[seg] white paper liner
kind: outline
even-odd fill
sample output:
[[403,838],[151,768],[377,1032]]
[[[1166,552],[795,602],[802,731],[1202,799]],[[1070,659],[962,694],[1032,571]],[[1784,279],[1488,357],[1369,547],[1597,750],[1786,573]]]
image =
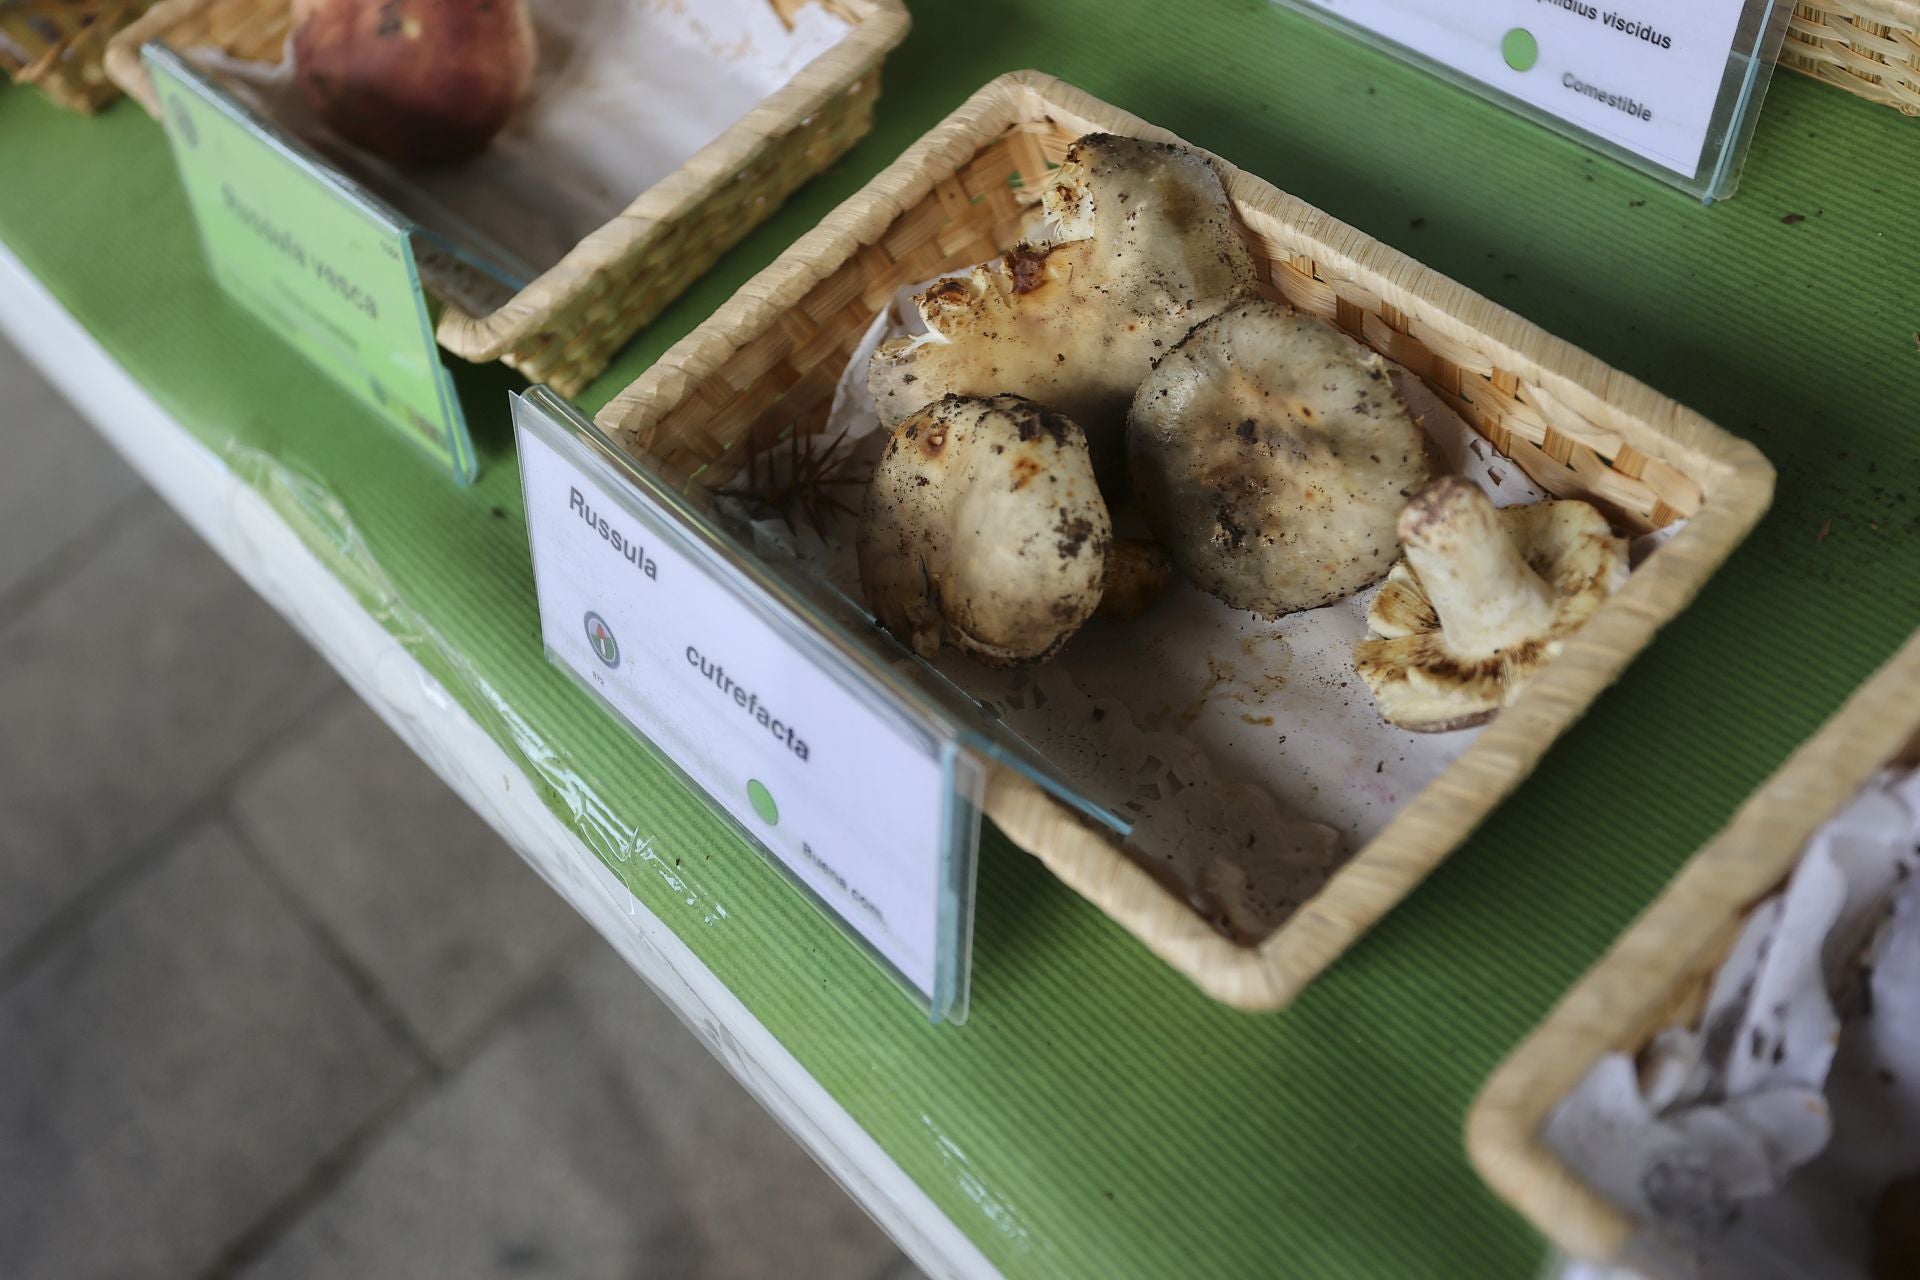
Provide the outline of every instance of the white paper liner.
[[1699,1026],[1662,1030],[1640,1058],[1614,1053],[1601,1060],[1549,1119],[1546,1140],[1596,1190],[1654,1230],[1680,1274],[1770,1277],[1866,1276],[1872,1210],[1888,1182],[1920,1171],[1920,827],[1920,773],[1882,773],[1813,837],[1785,890],[1757,906],[1716,976]]
[[490,311],[714,140],[852,30],[847,23],[815,2],[799,9],[789,30],[767,0],[531,0],[539,53],[526,101],[484,153],[467,164],[403,173],[327,134],[292,83],[290,58],[274,66],[236,62],[206,50],[186,51],[197,63],[217,73],[253,106],[301,137],[421,224],[504,267],[517,280],[481,303]]
[[[1146,615],[1123,623],[1095,617],[1051,661],[1036,668],[995,671],[948,649],[933,664],[964,690],[990,706],[1082,792],[1137,824],[1129,843],[1185,889],[1198,909],[1250,937],[1264,936],[1319,887],[1344,856],[1376,835],[1397,809],[1466,751],[1478,731],[1420,735],[1385,724],[1351,663],[1377,586],[1338,604],[1267,621],[1228,606],[1176,577]],[[1539,501],[1548,496],[1411,374],[1396,369],[1396,385],[1433,443],[1438,469],[1470,477],[1501,506]],[[903,287],[869,328],[839,381],[821,442],[845,433],[856,449],[852,474],[864,474],[885,440],[865,377],[871,351],[892,336],[925,331],[912,300],[927,284]],[[821,533],[802,521],[759,520],[753,531],[761,554],[795,557],[855,600],[861,600],[851,518],[841,517]],[[1119,533],[1135,533],[1125,509],[1115,514]]]

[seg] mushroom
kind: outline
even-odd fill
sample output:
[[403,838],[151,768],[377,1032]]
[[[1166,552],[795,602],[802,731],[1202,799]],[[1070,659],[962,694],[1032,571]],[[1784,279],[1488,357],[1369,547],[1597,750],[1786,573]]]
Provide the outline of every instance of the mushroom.
[[1131,477],[1150,527],[1188,579],[1228,604],[1271,618],[1333,602],[1361,590],[1386,574],[1396,557],[1395,523],[1406,501],[1430,474],[1424,436],[1392,383],[1385,359],[1322,321],[1257,297],[1241,302],[1202,322],[1159,362],[1134,398],[1127,433]]
[[1202,318],[1255,289],[1255,266],[1219,176],[1206,159],[1179,146],[1094,133],[1076,141],[1041,195],[1051,234],[1048,247],[1023,243],[997,261],[937,281],[914,300],[927,332],[887,341],[871,356],[867,378],[883,424],[891,428],[943,394],[1020,393],[1066,415],[1086,431],[1102,477],[1110,486],[1120,482],[1121,434],[1131,396],[1155,358]]
[[480,153],[507,122],[526,95],[536,61],[537,38],[526,0],[293,0],[289,42],[295,82],[321,120],[339,137],[406,168],[467,161]]
[[1400,517],[1399,534],[1407,552],[1369,608],[1368,623],[1373,635],[1357,644],[1354,662],[1386,721],[1416,731],[1441,732],[1483,724],[1516,699],[1529,680],[1624,581],[1628,572],[1626,545],[1594,506],[1575,499],[1497,509],[1473,482],[1446,476],[1419,492]]
[[1118,621],[1128,621],[1143,615],[1164,589],[1171,575],[1172,565],[1167,552],[1151,540],[1124,538],[1113,541],[1109,552],[1106,580],[1098,610],[1100,616]]
[[1094,478],[1084,434],[1071,420],[1015,394],[982,398],[946,395],[893,430],[866,490],[856,543],[863,594],[882,625],[926,659],[936,656],[944,638],[991,666],[1039,662],[1055,652],[1099,606],[1106,578],[1112,524]]

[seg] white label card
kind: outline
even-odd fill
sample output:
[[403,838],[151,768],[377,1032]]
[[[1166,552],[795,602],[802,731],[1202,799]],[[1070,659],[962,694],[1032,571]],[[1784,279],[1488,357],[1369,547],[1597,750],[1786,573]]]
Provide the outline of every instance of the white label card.
[[1303,0],[1307,4],[1366,29],[1689,179],[1698,174],[1737,33],[1751,0],[1476,0]]
[[942,929],[942,894],[948,890],[951,783],[938,741],[881,710],[796,633],[799,621],[778,614],[693,540],[584,442],[561,430],[529,429],[540,410],[518,396],[513,403],[542,632],[548,651],[674,764],[780,865],[927,1000],[938,1018],[943,966],[966,954]]

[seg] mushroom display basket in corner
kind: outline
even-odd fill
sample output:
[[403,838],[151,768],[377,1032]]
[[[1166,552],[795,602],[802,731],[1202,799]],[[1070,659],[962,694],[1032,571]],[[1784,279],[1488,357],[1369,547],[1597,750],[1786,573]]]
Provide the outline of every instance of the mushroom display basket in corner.
[[[1627,536],[1679,526],[1576,630],[1559,639],[1554,657],[1440,777],[1401,805],[1279,928],[1255,944],[1227,936],[1077,811],[1010,767],[992,770],[983,807],[1004,833],[1216,999],[1246,1010],[1279,1009],[1415,887],[1534,767],[1547,748],[1690,600],[1759,518],[1771,498],[1774,472],[1756,450],[1676,403],[1381,243],[1211,156],[1253,251],[1261,293],[1326,321],[1408,371],[1485,442],[1553,497],[1586,499]],[[1080,136],[1106,132],[1177,144],[1173,136],[1047,76],[1025,71],[994,80],[783,255],[597,415],[600,427],[688,491],[720,488],[766,447],[825,427],[838,382],[874,321],[901,288],[998,257],[1031,232],[1041,181]]]
[[[1910,768],[1920,756],[1920,632],[1916,635],[1753,795],[1718,834],[1696,853],[1662,893],[1489,1078],[1470,1110],[1466,1127],[1468,1153],[1485,1180],[1544,1234],[1572,1256],[1626,1264],[1655,1275],[1671,1269],[1671,1225],[1637,1222],[1587,1182],[1548,1141],[1548,1119],[1604,1057],[1621,1052],[1639,1056],[1657,1037],[1700,1023],[1720,970],[1764,900],[1780,892],[1836,814],[1887,767]],[[1820,1232],[1839,1256],[1857,1243],[1837,1220],[1820,1222]],[[1899,1104],[1882,1099],[1871,1104],[1892,1118]],[[1766,1202],[1791,1219],[1797,1207]],[[1912,1275],[1903,1265],[1874,1275]],[[1862,1017],[1883,1006],[1870,1001]],[[1746,1054],[1747,1035],[1734,1040]]]

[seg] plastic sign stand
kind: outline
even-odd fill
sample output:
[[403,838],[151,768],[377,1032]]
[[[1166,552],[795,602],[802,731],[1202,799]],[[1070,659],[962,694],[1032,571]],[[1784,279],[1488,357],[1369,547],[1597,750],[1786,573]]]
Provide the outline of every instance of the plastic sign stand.
[[330,168],[295,139],[261,120],[164,45],[148,44],[142,51],[158,96],[181,178],[191,204],[211,271],[226,291],[388,423],[431,453],[464,484],[472,481],[478,465],[458,398],[439,352],[412,245],[413,226],[383,203]]
[[1333,25],[1709,202],[1732,195],[1792,11],[1786,0],[1477,0],[1275,0],[1282,5]]
[[736,546],[710,519],[643,469],[558,396],[539,386],[512,401],[543,639],[549,660],[567,671],[707,799],[759,851],[939,1021],[963,1022],[967,1007],[982,764],[962,729],[887,691],[882,664],[850,629]]

